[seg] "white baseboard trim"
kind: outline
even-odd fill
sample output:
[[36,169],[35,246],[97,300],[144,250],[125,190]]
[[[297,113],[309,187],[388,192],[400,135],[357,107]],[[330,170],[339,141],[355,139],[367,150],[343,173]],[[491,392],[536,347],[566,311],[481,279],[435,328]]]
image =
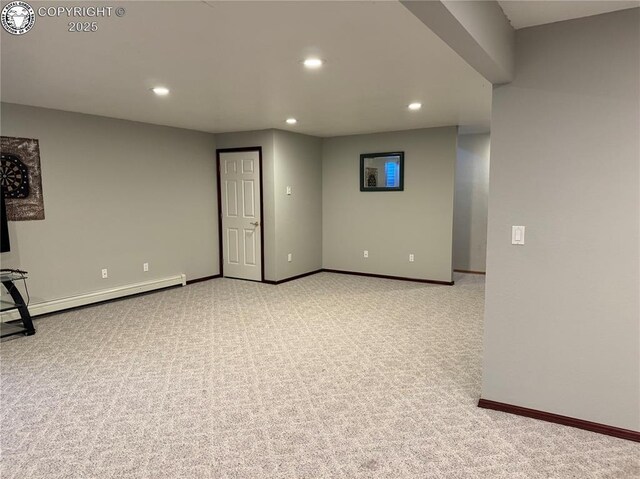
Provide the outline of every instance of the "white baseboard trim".
[[[124,297],[136,294],[179,285],[186,286],[186,274],[179,274],[179,275],[138,283],[131,284],[60,299],[28,305],[31,316],[35,316],[100,302]],[[0,314],[3,322],[21,318],[17,309]]]

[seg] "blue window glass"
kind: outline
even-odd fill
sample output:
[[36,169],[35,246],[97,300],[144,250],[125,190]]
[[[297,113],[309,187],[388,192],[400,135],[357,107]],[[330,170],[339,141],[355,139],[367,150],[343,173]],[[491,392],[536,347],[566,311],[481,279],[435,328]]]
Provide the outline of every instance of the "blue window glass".
[[390,162],[385,162],[385,174],[386,178],[385,187],[399,187],[399,164],[393,161],[388,161]]

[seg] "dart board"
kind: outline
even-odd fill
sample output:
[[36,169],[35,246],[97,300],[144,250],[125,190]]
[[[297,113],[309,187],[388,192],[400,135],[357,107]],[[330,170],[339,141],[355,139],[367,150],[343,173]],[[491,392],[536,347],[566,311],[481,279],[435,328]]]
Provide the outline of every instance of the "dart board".
[[5,192],[5,198],[26,198],[29,194],[28,169],[24,163],[17,156],[9,154],[2,153],[0,164],[0,183]]

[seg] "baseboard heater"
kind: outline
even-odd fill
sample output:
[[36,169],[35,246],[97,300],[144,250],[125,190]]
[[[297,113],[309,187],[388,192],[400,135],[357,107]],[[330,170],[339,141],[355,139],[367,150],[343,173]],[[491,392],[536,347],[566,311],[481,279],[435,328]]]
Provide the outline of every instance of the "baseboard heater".
[[[124,297],[137,294],[179,285],[186,286],[186,274],[180,274],[174,276],[153,280],[116,287],[65,298],[58,299],[29,305],[29,311],[32,317],[69,309],[77,307]],[[1,318],[3,322],[20,319],[19,312],[14,310],[2,313]]]

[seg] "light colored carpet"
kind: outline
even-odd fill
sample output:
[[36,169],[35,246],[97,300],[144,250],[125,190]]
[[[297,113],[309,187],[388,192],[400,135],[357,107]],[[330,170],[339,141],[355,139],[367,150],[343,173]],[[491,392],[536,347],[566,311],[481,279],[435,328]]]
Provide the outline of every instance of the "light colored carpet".
[[36,323],[38,334],[1,343],[1,416],[2,478],[321,478],[325,477],[366,478],[639,478],[639,444],[584,431],[477,408],[480,386],[484,281],[481,276],[457,275],[455,287],[440,286],[324,273],[277,286],[225,279],[216,280],[40,319]]

